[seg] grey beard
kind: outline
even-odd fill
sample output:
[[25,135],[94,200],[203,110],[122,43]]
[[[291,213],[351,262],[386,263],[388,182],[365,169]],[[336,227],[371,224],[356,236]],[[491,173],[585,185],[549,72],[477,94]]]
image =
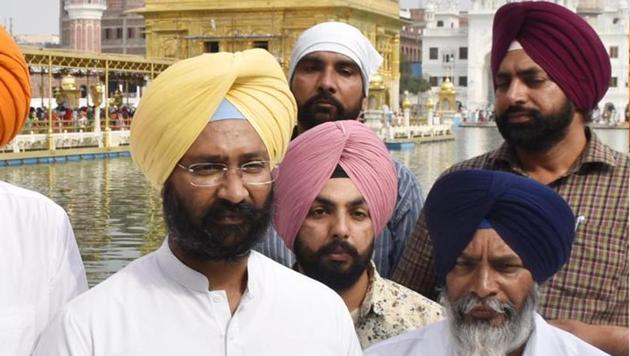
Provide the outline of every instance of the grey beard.
[[534,328],[534,318],[538,295],[538,288],[537,283],[529,293],[521,311],[515,310],[511,303],[503,303],[495,298],[484,301],[488,307],[497,312],[505,314],[505,322],[499,326],[492,325],[486,321],[472,321],[466,320],[462,317],[481,302],[479,298],[469,295],[461,298],[453,303],[449,303],[444,289],[440,293],[440,301],[445,307],[449,324],[450,333],[460,356],[503,356],[517,349],[525,344]]

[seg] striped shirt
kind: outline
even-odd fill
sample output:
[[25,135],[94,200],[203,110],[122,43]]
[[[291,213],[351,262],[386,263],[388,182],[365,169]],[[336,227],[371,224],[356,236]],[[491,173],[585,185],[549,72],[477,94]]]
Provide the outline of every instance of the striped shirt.
[[[398,175],[398,195],[394,213],[380,236],[375,241],[373,260],[379,273],[386,278],[390,275],[399,260],[406,242],[414,228],[420,214],[424,199],[418,180],[412,171],[398,161],[394,160],[395,167]],[[282,239],[271,225],[264,238],[253,248],[268,257],[288,267],[294,266],[295,258],[292,252],[287,248]]]
[[[575,319],[586,323],[628,326],[628,246],[628,194],[630,159],[625,155],[611,149],[601,142],[588,127],[586,133],[589,140],[585,150],[567,173],[549,185],[567,201],[576,216],[582,223],[578,225],[570,258],[567,264],[542,286],[538,311],[547,319]],[[416,230],[410,239],[392,279],[425,295],[434,297],[436,284],[431,253],[431,245],[423,212]],[[468,168],[475,168],[507,171],[522,175],[527,174],[520,166],[514,151],[504,143],[498,149],[455,165],[447,171]]]

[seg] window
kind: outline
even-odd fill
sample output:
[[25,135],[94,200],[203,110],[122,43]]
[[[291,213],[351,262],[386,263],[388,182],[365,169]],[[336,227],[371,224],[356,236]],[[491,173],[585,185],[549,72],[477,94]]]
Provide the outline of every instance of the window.
[[444,27],[444,22],[442,20],[438,20],[437,23],[437,27]]
[[617,77],[611,77],[609,85],[609,87],[617,87],[618,83],[618,81]]
[[147,38],[146,37],[146,29],[145,27],[141,27],[140,30],[142,40],[143,39]]
[[106,28],[104,32],[105,34],[104,36],[106,40],[108,40],[112,38],[112,32],[110,28]]
[[458,86],[463,87],[467,87],[467,76],[460,76],[458,79]]
[[253,48],[261,48],[267,50],[268,50],[268,41],[253,41]]
[[438,48],[434,47],[431,47],[429,50],[429,59],[434,60],[438,59]]
[[116,39],[120,39],[122,38],[123,30],[122,28],[116,28]]
[[618,56],[619,50],[617,46],[611,46],[610,50],[611,54],[611,58],[618,58]]
[[454,61],[454,54],[450,53],[451,54],[444,54],[443,57],[443,62],[446,63],[453,63]]
[[438,77],[432,76],[429,79],[430,85],[433,87],[438,86]]
[[215,53],[219,52],[219,42],[217,41],[206,41],[208,42],[204,42],[204,52],[209,53]]
[[466,47],[459,47],[459,59],[467,59],[468,57],[468,48]]
[[130,39],[135,37],[135,29],[133,28],[127,28],[127,38]]

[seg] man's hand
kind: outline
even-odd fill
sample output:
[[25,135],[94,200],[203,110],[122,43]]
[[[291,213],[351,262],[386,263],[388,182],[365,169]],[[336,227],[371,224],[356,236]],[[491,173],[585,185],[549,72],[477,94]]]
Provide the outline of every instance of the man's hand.
[[628,356],[629,352],[629,335],[628,328],[616,326],[587,324],[577,320],[566,320],[548,320],[549,323],[574,335],[586,342],[614,356]]

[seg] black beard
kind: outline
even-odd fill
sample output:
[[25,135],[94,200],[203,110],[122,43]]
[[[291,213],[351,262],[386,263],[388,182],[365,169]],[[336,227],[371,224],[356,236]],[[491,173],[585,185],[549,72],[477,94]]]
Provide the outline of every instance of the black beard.
[[[199,222],[191,221],[191,215],[183,199],[179,198],[169,180],[165,185],[163,191],[163,208],[166,225],[171,241],[177,244],[186,254],[192,258],[205,261],[224,261],[228,262],[235,261],[248,255],[252,247],[262,239],[270,223],[271,213],[272,193],[270,193],[263,207],[259,209],[248,203],[244,202],[233,204],[224,200],[217,200],[207,209]],[[243,217],[243,223],[230,225],[221,225],[216,222],[217,219],[227,214]]]
[[[359,254],[357,249],[344,240],[336,239],[325,245],[315,252],[309,250],[302,242],[300,238],[297,238],[294,244],[294,250],[297,262],[303,273],[311,278],[321,282],[329,287],[339,293],[348,289],[354,285],[363,273],[369,266],[374,247],[374,240],[370,245],[364,254]],[[338,263],[327,261],[323,261],[323,257],[338,248],[340,248],[350,255],[352,259],[350,266],[345,269]]]
[[[566,137],[569,125],[571,124],[575,111],[574,105],[566,98],[561,112],[553,113],[545,116],[538,110],[525,109],[520,106],[511,106],[505,111],[497,116],[496,123],[499,131],[507,143],[512,146],[517,147],[530,152],[539,152],[548,150],[560,142]],[[513,124],[508,122],[508,115],[517,112],[526,112],[533,117],[530,122]]]
[[[360,114],[362,107],[362,98],[353,106],[346,109],[344,108],[342,103],[337,100],[329,91],[322,91],[317,94],[298,107],[298,122],[303,130],[308,130],[324,122],[346,120],[357,120]],[[316,102],[323,100],[327,101],[336,108],[336,115],[333,117],[327,108],[318,107]]]

